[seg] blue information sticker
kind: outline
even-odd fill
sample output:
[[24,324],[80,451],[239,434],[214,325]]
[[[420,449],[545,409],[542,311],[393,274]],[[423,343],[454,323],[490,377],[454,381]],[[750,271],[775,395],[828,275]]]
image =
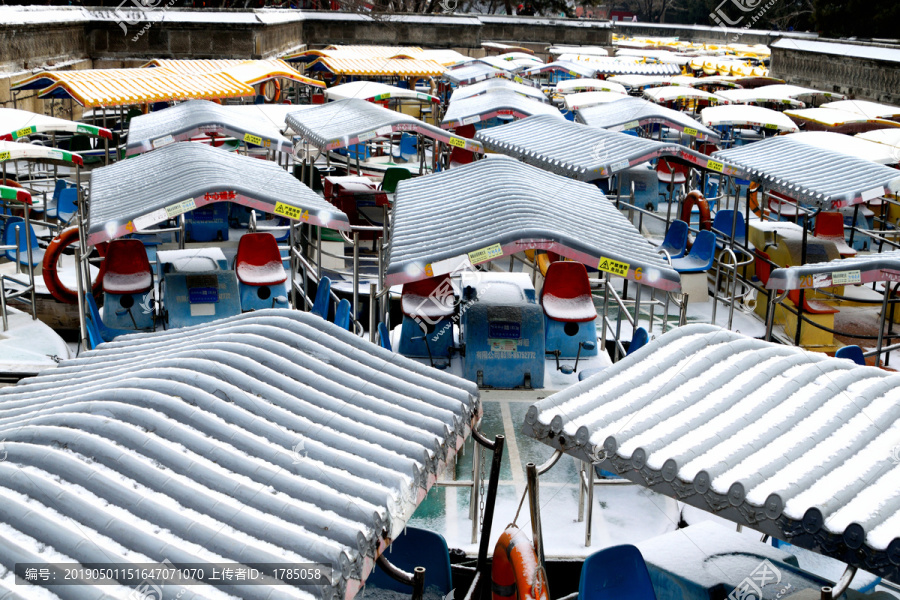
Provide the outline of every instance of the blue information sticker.
[[517,339],[521,337],[521,325],[519,322],[497,321],[489,321],[489,338],[506,339]]

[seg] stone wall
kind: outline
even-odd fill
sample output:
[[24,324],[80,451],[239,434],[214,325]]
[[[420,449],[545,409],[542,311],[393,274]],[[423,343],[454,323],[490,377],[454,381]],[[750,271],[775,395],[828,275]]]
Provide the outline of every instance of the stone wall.
[[810,52],[775,47],[772,53],[771,70],[774,76],[786,79],[795,84],[821,90],[840,93],[855,99],[863,99],[895,105],[900,105],[900,63],[888,61]]
[[613,32],[619,35],[631,36],[662,37],[677,37],[681,39],[696,42],[759,44],[769,45],[778,39],[784,37],[788,37],[804,39],[814,39],[818,37],[816,33],[796,32],[786,32],[739,28],[673,24],[666,24],[616,21],[611,23]]

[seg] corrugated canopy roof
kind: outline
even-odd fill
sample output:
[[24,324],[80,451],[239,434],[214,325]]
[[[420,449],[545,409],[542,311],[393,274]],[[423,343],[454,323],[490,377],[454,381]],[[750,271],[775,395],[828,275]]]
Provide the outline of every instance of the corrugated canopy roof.
[[387,285],[419,280],[470,267],[474,256],[487,249],[496,258],[535,248],[553,251],[594,268],[606,261],[617,261],[629,278],[660,289],[680,289],[680,278],[625,216],[621,214],[596,186],[567,179],[504,157],[492,157],[439,173],[401,182],[395,195],[386,280]]
[[152,225],[213,202],[228,201],[316,225],[349,230],[347,216],[273,162],[236,154],[199,143],[180,142],[92,171],[91,178],[90,211],[88,218],[88,243],[94,245]]
[[705,108],[701,111],[701,119],[706,126],[713,127],[723,126],[730,127],[758,127],[785,132],[796,132],[800,130],[792,120],[781,112],[754,105],[734,104],[709,107]]
[[848,258],[819,263],[802,265],[797,267],[779,268],[773,270],[766,285],[770,289],[787,289],[820,288],[849,283],[868,283],[880,281],[888,281],[894,283],[900,280],[900,250],[867,255],[859,254]]
[[528,77],[542,73],[553,72],[565,73],[573,77],[582,78],[593,78],[597,72],[594,63],[561,61],[555,61],[550,63],[542,64],[523,70],[522,75]]
[[544,93],[535,87],[503,78],[493,78],[487,80],[456,88],[450,96],[450,102],[497,91],[511,91],[544,102],[548,101]]
[[521,95],[511,91],[497,91],[492,93],[479,95],[464,99],[451,101],[448,106],[441,123],[442,127],[451,128],[478,122],[492,118],[498,115],[510,115],[520,118],[536,115],[547,115],[561,119],[565,118],[556,107]]
[[834,151],[880,164],[887,165],[900,163],[900,155],[892,148],[887,145],[839,133],[826,131],[807,131],[789,134],[789,138],[815,147]]
[[660,123],[666,126],[686,133],[702,140],[716,140],[720,138],[719,134],[681,112],[661,106],[640,98],[623,98],[623,99],[597,106],[578,109],[577,114],[579,120],[585,124],[614,131],[622,131],[634,128],[638,126],[653,123]]
[[35,113],[29,111],[11,108],[0,108],[0,139],[14,141],[20,138],[29,136],[35,133],[49,133],[56,132],[79,133],[99,137],[112,138],[112,132],[108,129],[87,124]]
[[464,144],[465,149],[476,152],[484,152],[481,143],[449,134],[447,131],[418,120],[411,116],[384,108],[375,104],[354,98],[332,102],[311,109],[290,113],[285,120],[289,127],[320,150],[331,150],[345,147],[380,136],[400,131],[418,132],[427,137],[448,143],[455,139],[454,145]]
[[[237,579],[224,586],[187,586],[185,598],[249,597],[352,600],[371,571],[376,558],[403,529],[420,501],[453,460],[481,410],[476,385],[393,354],[309,313],[291,310],[264,310],[189,328],[124,336],[0,392],[0,439],[4,439],[0,476],[0,524],[5,529],[0,562],[83,563],[205,563],[208,578],[214,563],[267,563],[292,569],[309,562],[333,568],[323,584],[306,587],[264,584],[249,586]],[[126,597],[131,588],[79,585],[81,597]],[[13,589],[12,597],[41,598],[37,584],[0,582],[0,596]]]
[[324,92],[329,100],[339,100],[349,98],[356,98],[373,101],[379,101],[391,99],[409,99],[423,102],[440,103],[440,98],[417,91],[372,81],[354,81],[329,88]]
[[594,92],[607,91],[620,93],[624,94],[627,93],[625,86],[610,80],[604,80],[588,78],[579,78],[560,81],[556,85],[556,92],[560,94],[566,94],[586,92]]
[[715,93],[735,103],[760,105],[761,104],[776,104],[793,108],[803,108],[806,106],[805,102],[790,97],[781,92],[771,90],[771,88],[776,86],[765,86],[761,87],[748,89],[741,88],[735,89],[721,90]]
[[665,143],[545,116],[536,116],[508,124],[479,131],[475,137],[484,144],[486,150],[503,153],[548,171],[583,181],[591,181],[609,177],[632,166],[660,157],[672,157],[696,166],[730,174],[729,166],[675,143]]
[[524,79],[507,71],[493,67],[487,64],[479,62],[472,62],[454,69],[446,70],[443,74],[444,78],[454,84],[462,86],[479,82],[488,79],[500,77],[512,80],[518,83],[529,85],[531,84],[530,80]]
[[841,153],[814,147],[782,136],[772,138],[714,153],[713,158],[732,164],[740,177],[757,180],[767,187],[802,202],[818,206],[838,208],[862,202],[900,191],[900,171]]
[[331,56],[323,56],[310,63],[307,68],[308,72],[325,71],[335,74],[365,76],[383,76],[420,77],[439,76],[445,72],[445,67],[433,60],[427,59],[402,57],[398,58],[370,57],[346,58],[338,58]]
[[293,146],[270,121],[246,111],[239,113],[217,103],[200,100],[195,100],[133,118],[129,127],[126,155],[130,156],[148,151],[174,142],[187,140],[200,134],[212,133],[221,136],[230,136],[242,141],[286,153],[292,152]]
[[525,416],[524,433],[568,454],[615,473],[652,490],[792,544],[824,554],[900,583],[900,487],[900,464],[891,457],[900,435],[900,375],[802,349],[756,340],[709,325],[688,325],[668,332],[606,370],[532,405]]
[[606,91],[588,91],[568,94],[564,95],[564,102],[565,108],[569,111],[574,111],[603,104],[608,104],[628,97],[626,93]]
[[643,96],[651,101],[659,103],[683,100],[706,101],[712,105],[727,104],[731,101],[720,95],[703,91],[699,89],[686,86],[666,86],[664,87],[648,88],[643,90]]

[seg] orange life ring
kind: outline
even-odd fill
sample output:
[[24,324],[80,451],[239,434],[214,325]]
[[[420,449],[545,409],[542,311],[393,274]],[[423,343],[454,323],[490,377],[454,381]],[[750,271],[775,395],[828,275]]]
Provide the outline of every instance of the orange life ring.
[[[76,304],[78,300],[77,291],[69,289],[61,281],[57,268],[58,261],[64,249],[79,239],[78,226],[73,226],[62,231],[59,236],[53,239],[45,252],[42,264],[42,275],[49,292],[58,301],[67,304]],[[102,289],[102,281],[106,267],[105,260],[100,266],[96,280],[92,284],[92,292],[96,297]],[[95,246],[101,258],[105,256],[108,243],[103,243]]]
[[762,217],[762,210],[759,204],[758,197],[758,190],[760,186],[758,182],[751,182],[748,187],[748,202],[751,211],[759,217]]
[[[280,81],[277,79],[271,79],[260,84],[260,92],[264,97],[267,103],[278,103],[282,94],[282,89]],[[271,98],[265,93],[270,82],[275,85],[275,90],[273,95]]]
[[492,600],[549,600],[549,590],[545,571],[538,563],[534,547],[524,532],[514,525],[509,525],[499,538],[493,554],[491,573]]
[[698,207],[700,214],[699,229],[712,230],[712,220],[708,202],[699,190],[693,190],[687,194],[684,200],[680,219],[689,224],[691,220],[691,213],[692,209],[695,205]]

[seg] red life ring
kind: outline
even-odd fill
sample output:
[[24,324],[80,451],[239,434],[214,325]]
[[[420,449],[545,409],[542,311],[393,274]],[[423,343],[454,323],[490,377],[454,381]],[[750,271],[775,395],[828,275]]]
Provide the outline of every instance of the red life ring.
[[709,205],[707,201],[699,190],[693,190],[686,195],[683,205],[680,219],[689,224],[691,220],[691,210],[696,205],[700,211],[699,229],[712,230],[712,220]]
[[549,590],[545,570],[539,565],[533,545],[524,532],[514,525],[509,525],[501,535],[494,550],[491,571],[492,600],[549,600]]
[[[78,226],[73,226],[62,231],[59,236],[53,239],[46,250],[42,264],[42,275],[49,292],[59,302],[67,304],[76,304],[78,300],[77,291],[69,289],[61,282],[57,268],[58,261],[64,249],[79,240]],[[102,281],[106,266],[105,260],[100,266],[96,280],[92,282],[92,293],[96,296],[102,291]],[[105,256],[108,244],[104,242],[95,246],[101,258]]]

